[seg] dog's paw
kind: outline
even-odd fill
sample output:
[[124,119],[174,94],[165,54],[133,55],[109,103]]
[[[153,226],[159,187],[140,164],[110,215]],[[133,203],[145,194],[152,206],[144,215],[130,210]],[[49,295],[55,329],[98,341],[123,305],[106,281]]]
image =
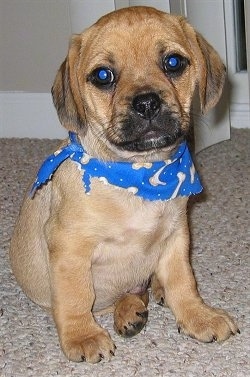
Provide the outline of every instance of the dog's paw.
[[124,337],[131,337],[137,334],[142,330],[146,323],[148,318],[148,311],[144,303],[139,296],[133,295],[132,294],[126,296],[119,301],[116,306],[114,313],[114,328],[116,332],[120,335]]
[[190,336],[191,337],[203,342],[212,342],[216,341],[220,342],[225,340],[229,338],[230,336],[240,332],[235,322],[224,310],[212,308],[204,304],[191,308],[186,308],[185,313],[182,318],[177,318],[178,331]]
[[104,359],[109,361],[114,354],[116,348],[107,331],[103,329],[98,330],[98,331],[88,336],[79,334],[72,337],[68,336],[67,338],[61,339],[61,345],[64,352],[67,358],[72,361],[79,362],[85,361],[91,363],[97,363]]

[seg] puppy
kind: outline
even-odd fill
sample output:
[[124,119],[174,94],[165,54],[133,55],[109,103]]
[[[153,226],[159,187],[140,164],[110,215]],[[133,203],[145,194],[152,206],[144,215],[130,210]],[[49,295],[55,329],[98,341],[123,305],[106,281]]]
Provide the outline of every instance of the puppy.
[[133,7],[108,14],[81,34],[73,36],[67,57],[59,69],[52,90],[53,99],[61,124],[69,130],[69,137],[56,152],[45,161],[25,199],[13,235],[10,252],[11,264],[17,280],[24,291],[34,302],[52,312],[63,352],[71,360],[95,363],[104,358],[109,360],[115,353],[115,346],[107,331],[99,327],[92,313],[114,311],[114,327],[118,334],[127,337],[137,334],[146,325],[149,283],[156,301],[169,307],[174,313],[179,331],[204,342],[223,341],[239,330],[227,312],[207,306],[200,297],[189,261],[189,234],[186,211],[188,196],[201,192],[202,188],[185,141],[190,127],[190,107],[195,88],[198,88],[202,112],[206,112],[216,104],[221,94],[225,76],[225,69],[217,53],[182,17],[173,16],[148,7]]

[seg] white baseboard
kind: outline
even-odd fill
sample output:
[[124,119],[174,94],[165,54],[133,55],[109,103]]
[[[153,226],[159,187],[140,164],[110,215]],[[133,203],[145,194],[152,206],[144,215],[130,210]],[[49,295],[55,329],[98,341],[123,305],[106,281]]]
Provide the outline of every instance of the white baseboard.
[[247,103],[232,103],[230,106],[230,116],[231,126],[235,128],[250,128],[250,113],[249,104]]
[[[26,137],[31,138],[64,138],[67,134],[60,123],[53,105],[50,93],[34,93],[12,92],[0,92],[0,137],[10,138],[15,137],[22,138]],[[234,103],[230,107],[231,126],[237,128],[250,128],[250,119],[249,104],[238,104]]]
[[9,138],[13,137],[24,138],[26,137],[31,138],[64,138],[67,133],[63,128],[60,123],[53,105],[51,95],[50,93],[35,93],[13,92],[0,92],[0,138]]

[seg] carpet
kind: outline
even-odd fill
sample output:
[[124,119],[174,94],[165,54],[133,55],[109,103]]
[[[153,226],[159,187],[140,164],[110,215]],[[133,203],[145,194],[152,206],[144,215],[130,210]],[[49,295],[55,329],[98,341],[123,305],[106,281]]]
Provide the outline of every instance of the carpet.
[[189,210],[192,239],[192,262],[201,295],[207,303],[226,310],[237,320],[241,333],[220,344],[203,344],[178,333],[172,313],[167,309],[159,306],[151,299],[149,306],[149,319],[146,328],[134,338],[124,339],[115,334],[111,315],[101,316],[98,320],[110,333],[117,346],[116,355],[110,362],[104,362],[94,365],[83,363],[79,364],[67,361],[60,349],[57,334],[52,319],[24,295],[18,286],[11,272],[8,259],[9,242],[25,189],[37,170],[44,157],[54,150],[59,142],[55,140],[13,139],[0,139],[0,146],[0,293],[0,377],[56,376],[129,377],[135,376],[152,377],[156,376],[197,377],[242,377],[250,376],[250,289],[249,231],[250,175],[250,130],[233,130],[231,140],[220,143],[201,152],[196,157],[196,164],[205,188],[204,193],[190,200]]

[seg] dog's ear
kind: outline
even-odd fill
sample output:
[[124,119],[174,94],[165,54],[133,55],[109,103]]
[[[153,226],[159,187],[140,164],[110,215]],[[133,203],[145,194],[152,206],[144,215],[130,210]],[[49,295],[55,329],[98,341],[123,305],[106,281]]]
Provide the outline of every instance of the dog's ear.
[[[197,41],[201,51],[203,55],[203,63],[200,68],[200,73],[199,84],[198,82],[200,96],[201,106],[202,111],[205,112],[215,106],[221,96],[225,80],[226,73],[226,69],[220,57],[213,47],[198,33],[196,33]],[[206,68],[202,72],[202,66]]]
[[221,96],[225,80],[226,70],[224,65],[220,57],[213,47],[198,33],[194,30],[192,26],[188,24],[184,18],[181,18],[181,22],[182,26],[191,46],[196,67],[197,77],[197,81],[199,92],[201,108],[202,113],[206,112],[216,105]]
[[81,35],[74,35],[71,40],[68,55],[58,71],[53,85],[51,91],[54,104],[58,114],[59,119],[63,126],[69,130],[76,131],[84,128],[85,124],[84,108],[81,104],[81,100],[78,89],[76,73],[76,67],[80,53],[81,43]]

